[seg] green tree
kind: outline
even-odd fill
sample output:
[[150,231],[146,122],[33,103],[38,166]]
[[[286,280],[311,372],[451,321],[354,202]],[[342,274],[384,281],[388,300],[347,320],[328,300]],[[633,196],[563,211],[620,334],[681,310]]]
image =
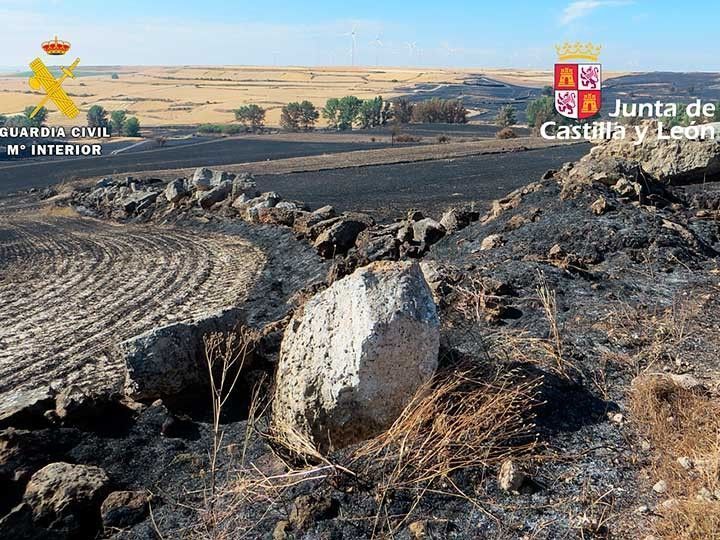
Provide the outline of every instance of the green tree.
[[129,117],[124,123],[124,135],[131,137],[140,137],[140,124],[139,120],[135,117]]
[[116,73],[112,73],[111,75],[111,79],[116,80],[120,79],[119,78],[119,75]]
[[300,127],[306,130],[310,130],[314,129],[316,121],[319,119],[320,114],[316,107],[310,102],[305,100],[300,103]]
[[291,131],[310,130],[314,128],[315,123],[319,117],[319,113],[313,104],[306,100],[300,103],[296,102],[289,103],[282,108],[280,123],[283,128]]
[[5,126],[6,120],[7,122],[7,117],[3,115],[0,115],[0,127],[1,127]]
[[[720,122],[720,102],[719,102],[717,103],[716,104],[716,108],[713,119],[714,122]],[[1,123],[1,119],[0,121]]]
[[393,114],[395,121],[400,124],[406,124],[411,122],[413,116],[414,104],[405,98],[401,98],[394,100],[392,104]]
[[254,104],[250,104],[242,106],[234,111],[236,120],[241,122],[244,126],[249,127],[253,130],[258,130],[263,128],[265,118],[266,110],[258,105]]
[[365,129],[382,125],[385,123],[384,114],[385,110],[384,106],[384,102],[381,96],[375,98],[362,101],[358,111],[358,120],[361,128]]
[[500,109],[498,114],[496,118],[496,125],[502,128],[511,126],[516,124],[516,113],[515,108],[511,105],[505,105]]
[[5,122],[5,127],[31,127],[31,123],[27,116],[23,115],[18,115],[7,118]]
[[108,115],[107,111],[103,107],[99,105],[93,105],[89,110],[87,114],[87,122],[89,127],[109,127],[110,125],[107,117]]
[[553,97],[544,95],[529,103],[526,112],[529,127],[535,127],[539,128],[543,123],[553,119],[556,115]]
[[124,129],[127,116],[126,111],[122,110],[116,110],[111,113],[110,118],[110,123],[112,127],[112,131],[118,134],[122,134]]
[[325,106],[322,110],[322,114],[323,118],[327,121],[329,127],[335,129],[338,127],[338,120],[340,105],[340,100],[337,98],[329,98],[326,102]]
[[541,91],[541,96],[554,96],[554,90],[553,86],[544,86]]
[[340,106],[338,128],[342,130],[352,129],[353,124],[357,118],[362,104],[362,100],[354,96],[346,96],[340,99]]
[[29,106],[24,109],[24,115],[28,120],[29,126],[35,127],[39,127],[44,125],[48,115],[48,111],[45,107],[41,107],[33,118],[30,117],[36,107]]
[[328,99],[322,113],[323,116],[328,122],[329,127],[342,130],[352,129],[353,123],[357,120],[360,109],[363,102],[358,98],[354,96],[346,96],[340,99],[334,98]]
[[280,124],[283,129],[290,131],[299,131],[300,127],[300,104],[297,102],[291,102],[282,107],[280,120]]
[[447,100],[434,98],[416,104],[413,110],[413,114],[412,121],[420,123],[466,123],[468,113],[461,100]]

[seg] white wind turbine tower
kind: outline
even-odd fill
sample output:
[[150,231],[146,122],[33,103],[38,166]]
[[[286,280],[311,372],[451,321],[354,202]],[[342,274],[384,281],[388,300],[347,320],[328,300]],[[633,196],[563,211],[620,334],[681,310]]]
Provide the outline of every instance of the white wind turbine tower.
[[408,48],[411,61],[411,63],[414,58],[417,47],[417,42],[408,42],[404,45]]
[[[448,63],[450,63],[454,56],[458,51],[458,49],[452,47],[446,42],[445,41],[442,45],[443,50],[445,51],[448,59]],[[452,66],[447,66],[450,67]]]
[[346,35],[350,35],[351,39],[351,51],[350,49],[351,57],[351,65],[355,67],[355,62],[357,42],[356,40],[357,32],[356,33],[357,27],[354,25],[351,32]]
[[383,43],[381,39],[381,35],[379,34],[378,34],[375,39],[374,41],[370,42],[371,44],[375,46],[376,50],[375,65],[378,66],[379,64],[379,56],[381,51],[383,47]]

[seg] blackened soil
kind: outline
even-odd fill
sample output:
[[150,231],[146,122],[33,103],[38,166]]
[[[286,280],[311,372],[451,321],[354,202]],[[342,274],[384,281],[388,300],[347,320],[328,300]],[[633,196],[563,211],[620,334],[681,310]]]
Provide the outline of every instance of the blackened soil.
[[288,199],[303,200],[313,208],[329,204],[343,209],[367,212],[378,218],[392,219],[405,214],[408,208],[414,208],[439,218],[443,210],[452,205],[475,202],[478,209],[485,210],[492,200],[535,179],[539,179],[546,170],[559,168],[564,162],[577,160],[588,151],[588,145],[583,144],[533,150],[424,162],[341,169],[282,175],[265,175],[255,177],[260,191],[276,191]]

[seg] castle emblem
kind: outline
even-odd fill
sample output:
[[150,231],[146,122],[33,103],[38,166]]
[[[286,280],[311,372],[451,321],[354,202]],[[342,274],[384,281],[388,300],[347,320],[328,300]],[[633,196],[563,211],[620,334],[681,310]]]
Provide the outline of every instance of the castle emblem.
[[602,66],[597,61],[602,47],[578,42],[555,46],[560,62],[555,64],[554,73],[555,107],[558,113],[568,118],[581,120],[593,117],[600,112],[602,101]]

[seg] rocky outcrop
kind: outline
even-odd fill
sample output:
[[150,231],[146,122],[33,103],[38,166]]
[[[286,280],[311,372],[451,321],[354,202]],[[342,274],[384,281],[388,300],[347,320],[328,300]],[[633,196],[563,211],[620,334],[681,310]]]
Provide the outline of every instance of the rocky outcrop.
[[374,435],[392,424],[421,385],[431,377],[437,367],[439,343],[439,325],[436,307],[429,288],[417,264],[406,262],[376,262],[358,270],[307,301],[302,313],[295,316],[286,330],[281,347],[273,409],[274,429],[289,439],[300,437],[309,441],[321,451],[345,446]]
[[225,182],[231,182],[237,178],[236,174],[223,171],[215,170],[204,167],[196,169],[191,180],[191,185],[198,191],[208,191],[215,187],[220,185]]
[[65,532],[70,536],[78,534],[84,530],[94,530],[99,515],[98,508],[108,490],[109,480],[104,470],[98,467],[57,462],[49,464],[32,475],[24,494],[24,501],[32,509],[33,521],[40,526]]
[[207,368],[203,358],[203,335],[212,332],[228,331],[236,325],[240,317],[239,309],[229,309],[200,318],[188,323],[177,323],[154,329],[123,342],[118,347],[118,353],[125,368],[125,394],[134,399],[148,399],[174,395],[183,390],[206,382],[208,377]]
[[599,182],[612,186],[622,177],[634,182],[641,178],[648,177],[666,184],[681,184],[689,182],[710,180],[720,174],[720,143],[717,139],[695,140],[684,137],[678,140],[658,139],[657,126],[655,122],[651,121],[643,124],[647,129],[647,135],[641,144],[637,144],[637,135],[635,129],[628,129],[626,138],[620,139],[602,140],[592,148],[591,152],[579,161],[570,177]]

